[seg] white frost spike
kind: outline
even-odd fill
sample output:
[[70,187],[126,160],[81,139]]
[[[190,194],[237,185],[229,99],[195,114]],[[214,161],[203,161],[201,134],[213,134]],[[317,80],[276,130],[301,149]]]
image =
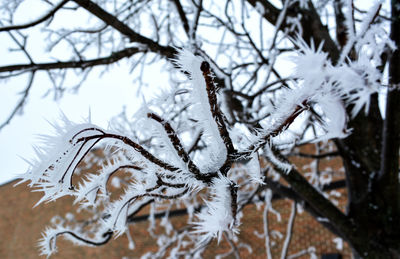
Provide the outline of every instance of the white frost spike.
[[[116,172],[120,166],[131,165],[130,161],[122,156],[111,161],[113,162],[109,161],[103,165],[102,169],[100,174],[96,175],[88,175],[86,180],[81,183],[75,194],[76,198],[75,199],[74,204],[80,202],[83,207],[88,206],[94,206],[96,199],[99,195],[99,190],[105,196],[107,196],[107,184],[112,174]],[[118,178],[112,178],[113,180]]]
[[136,198],[134,197],[141,197],[146,192],[145,189],[146,187],[141,183],[132,183],[125,192],[125,193],[119,200],[114,202],[108,207],[107,212],[112,217],[106,218],[105,222],[107,229],[110,229],[116,233],[115,238],[116,238],[122,234],[127,230],[127,222],[126,222],[129,210],[130,205]]
[[212,201],[206,201],[206,208],[196,215],[200,222],[194,222],[195,227],[195,231],[192,233],[200,234],[199,246],[203,244],[212,238],[217,237],[219,242],[224,231],[233,232],[233,234],[239,233],[235,225],[235,220],[232,214],[230,186],[232,184],[230,180],[224,176],[220,175],[218,178],[214,179],[213,184],[210,188],[212,188]]
[[[148,118],[146,118],[149,124],[147,125],[153,129],[152,134],[154,136],[159,137],[163,145],[160,153],[168,154],[166,158],[165,159],[166,161],[178,166],[183,172],[188,173],[188,169],[186,164],[184,163],[176,150],[171,142],[167,133],[164,129],[163,127],[160,123]],[[151,112],[150,110],[147,112]]]
[[223,141],[219,133],[218,127],[212,115],[206,89],[206,84],[200,67],[203,60],[199,57],[197,57],[187,50],[178,50],[177,60],[175,62],[182,70],[190,73],[191,77],[191,85],[192,83],[191,95],[194,105],[193,107],[194,113],[202,127],[204,140],[208,147],[209,153],[204,156],[208,158],[205,166],[207,171],[214,171],[222,166],[225,161],[227,155],[227,151]]
[[[75,235],[80,236],[84,239],[89,240],[92,242],[103,242],[106,237],[96,234],[94,239],[90,240],[87,236],[81,234],[73,229],[64,227],[62,225],[58,225],[53,228],[47,227],[42,234],[42,238],[39,240],[38,245],[41,255],[46,255],[48,259],[52,254],[57,253],[57,249],[56,242],[58,237],[63,236],[63,238],[68,240],[72,242],[72,243],[76,245],[87,246],[93,246],[93,244],[74,237]],[[100,233],[104,233],[104,231],[100,231]]]
[[75,191],[71,190],[71,179],[75,168],[81,159],[86,153],[97,141],[95,138],[86,142],[82,141],[78,142],[76,141],[81,138],[101,134],[102,130],[96,126],[88,123],[82,124],[75,124],[71,122],[64,116],[62,125],[53,125],[57,136],[41,136],[42,142],[42,146],[36,148],[36,161],[31,162],[31,166],[27,173],[20,175],[21,180],[19,183],[30,181],[29,186],[37,188],[35,191],[43,191],[44,195],[35,206],[45,201],[51,201],[66,195],[73,195]]
[[342,102],[339,97],[335,96],[332,94],[326,94],[328,95],[319,96],[317,101],[319,105],[324,113],[325,117],[323,127],[326,132],[325,135],[314,141],[321,141],[330,139],[335,138],[346,138],[349,132],[350,131],[346,130],[347,116],[345,108]]
[[324,76],[327,66],[330,65],[327,58],[327,53],[322,51],[323,44],[321,43],[316,50],[313,41],[311,43],[311,47],[309,47],[305,41],[300,38],[298,38],[295,43],[299,48],[299,55],[293,58],[296,65],[294,76],[300,78],[304,79],[304,85],[307,86],[307,92],[311,93],[318,87],[322,85],[325,80]]
[[273,111],[268,121],[267,120],[262,123],[263,130],[260,132],[259,137],[262,139],[264,135],[269,135],[283,124],[289,117],[293,115],[293,113],[302,102],[308,99],[309,95],[302,89],[298,89],[290,90],[285,90],[280,98],[279,96],[277,107]]
[[99,175],[88,175],[86,180],[84,180],[79,184],[79,188],[75,194],[75,198],[74,203],[75,204],[80,202],[82,207],[90,206],[94,206],[97,197],[98,191],[100,188],[100,183],[102,179],[102,175],[98,176]]
[[40,255],[44,255],[48,258],[53,254],[57,252],[56,241],[56,237],[60,230],[57,227],[56,229],[47,227],[43,233],[42,234],[42,238],[38,241],[38,246],[40,250]]
[[129,202],[129,198],[125,194],[125,198],[123,198],[113,203],[111,208],[109,210],[109,214],[112,216],[106,220],[106,224],[108,228],[113,230],[116,233],[115,238],[119,237],[121,235],[127,231],[127,226],[126,221],[128,213]]
[[281,170],[286,173],[289,173],[292,169],[293,166],[290,164],[280,160],[274,155],[272,150],[269,144],[266,144],[264,149],[266,157],[268,158],[269,162],[270,162],[275,166]]
[[373,66],[368,57],[362,56],[355,61],[335,68],[331,71],[332,76],[337,82],[338,86],[340,86],[340,94],[347,104],[352,104],[351,115],[354,118],[361,110],[363,107],[366,114],[369,109],[371,95],[379,92],[380,84],[379,82],[382,76],[380,72]]
[[250,161],[246,165],[249,176],[251,181],[261,184],[264,184],[263,179],[264,178],[261,173],[260,163],[258,155],[256,152],[252,154],[251,157]]

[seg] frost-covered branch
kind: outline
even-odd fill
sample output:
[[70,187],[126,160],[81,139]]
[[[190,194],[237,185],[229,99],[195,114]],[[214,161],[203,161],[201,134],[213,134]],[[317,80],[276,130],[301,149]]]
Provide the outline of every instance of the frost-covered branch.
[[[105,212],[100,223],[100,229],[107,229],[107,233],[115,232],[117,236],[125,232],[127,221],[145,206],[156,201],[169,200],[178,200],[192,195],[204,187],[210,188],[212,199],[206,202],[206,206],[197,214],[198,221],[192,222],[195,226],[193,233],[200,236],[200,244],[207,243],[212,236],[220,238],[223,232],[234,230],[240,222],[236,222],[237,204],[237,188],[236,183],[219,173],[210,170],[218,170],[218,167],[207,167],[208,171],[204,172],[198,167],[186,151],[172,125],[154,112],[144,112],[143,117],[139,111],[137,120],[155,124],[154,129],[164,146],[164,150],[176,155],[169,157],[159,158],[142,145],[128,137],[98,127],[89,123],[78,125],[71,123],[64,117],[64,126],[56,127],[61,136],[54,138],[46,138],[50,143],[51,148],[38,149],[38,157],[48,157],[43,160],[32,163],[32,170],[22,176],[23,181],[31,181],[30,185],[45,193],[40,202],[53,200],[66,195],[76,196],[76,202],[80,202],[83,207],[97,207],[99,203],[105,205]],[[177,62],[182,62],[181,66],[191,73],[193,80],[193,90],[207,99],[199,99],[198,104],[204,111],[208,110],[213,116],[203,118],[203,131],[209,134],[209,138],[218,140],[220,144],[211,149],[213,153],[222,147],[230,152],[234,152],[232,142],[223,120],[222,113],[217,106],[216,96],[214,83],[210,79],[210,71],[204,72],[204,63],[198,63],[197,58],[186,52]],[[105,165],[100,173],[90,175],[76,188],[73,179],[77,166],[94,147],[103,141],[107,141],[119,149],[116,156]],[[117,201],[110,201],[108,183],[110,178],[117,172],[123,170],[127,170],[131,177],[124,192]],[[48,246],[42,242],[43,251],[51,255],[55,250],[55,238],[60,235],[68,235],[82,241],[80,235],[66,228],[59,226],[48,231],[54,234],[45,235],[52,237],[44,239],[53,244]],[[228,160],[228,154],[222,156],[215,154],[216,163],[221,165]],[[108,241],[94,241],[82,242],[103,244]],[[202,65],[191,67],[187,65],[194,62]],[[214,128],[214,132],[208,128],[209,124]],[[218,224],[210,223],[217,220]]]
[[[148,79],[157,73],[168,76],[154,99],[144,95],[145,102],[133,117],[122,114],[111,121],[109,129],[103,129],[88,121],[77,125],[64,118],[61,125],[55,125],[56,137],[41,137],[44,143],[37,148],[37,159],[30,162],[32,168],[21,177],[44,195],[37,203],[52,201],[64,196],[72,196],[79,209],[90,213],[85,223],[68,220],[54,223],[44,250],[49,254],[55,251],[55,237],[64,236],[81,244],[104,244],[109,237],[127,233],[128,224],[149,220],[149,235],[156,240],[157,252],[148,254],[143,257],[202,257],[215,238],[230,247],[219,254],[239,256],[243,249],[252,250],[237,237],[247,206],[264,204],[264,215],[272,212],[273,197],[285,197],[300,205],[315,218],[324,218],[321,224],[350,244],[354,251],[376,255],[383,251],[400,255],[399,250],[388,237],[397,237],[398,228],[392,226],[400,207],[391,203],[398,195],[398,115],[394,106],[398,96],[398,21],[388,18],[388,3],[377,0],[367,12],[357,1],[282,1],[281,5],[268,1],[253,0],[241,1],[102,1],[82,0],[62,1],[52,5],[51,10],[42,12],[42,18],[26,24],[16,24],[19,6],[27,1],[10,0],[0,4],[0,23],[8,25],[0,29],[12,32],[5,35],[28,62],[17,64],[2,63],[0,70],[2,80],[13,80],[32,72],[32,78],[10,119],[30,96],[34,75],[43,73],[53,85],[58,97],[66,89],[65,85],[81,85],[98,66],[125,63],[130,69],[138,93],[142,94]],[[30,33],[43,27],[45,21],[49,21],[43,31],[49,50],[43,58],[32,48]],[[271,222],[264,222],[264,233],[258,235],[267,240],[265,253],[270,256],[277,232]],[[326,193],[336,187],[347,187],[348,211],[343,212],[336,204],[338,193]],[[77,28],[56,20],[68,13],[84,17],[88,20]],[[169,218],[186,213],[187,227],[177,228]],[[322,168],[330,158],[343,162],[343,169]],[[281,234],[280,241],[285,243],[281,257],[288,257],[289,234],[285,240]],[[311,247],[291,256],[317,253]],[[369,234],[364,226],[369,224],[377,227]],[[306,158],[306,167],[297,163],[298,158]],[[294,207],[288,231],[292,228],[295,212]],[[378,215],[373,220],[367,215]],[[386,102],[381,98],[387,92]],[[58,54],[60,48],[68,50]]]
[[291,212],[288,223],[286,236],[285,239],[283,247],[282,246],[281,259],[283,259],[287,257],[287,255],[289,246],[293,232],[293,228],[294,222],[296,215],[297,207],[297,203],[295,202],[293,202],[291,208]]

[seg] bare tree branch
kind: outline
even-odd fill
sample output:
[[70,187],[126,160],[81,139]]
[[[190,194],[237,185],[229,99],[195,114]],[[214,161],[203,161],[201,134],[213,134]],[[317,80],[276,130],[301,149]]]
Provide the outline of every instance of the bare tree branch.
[[0,32],[3,31],[10,31],[15,30],[26,29],[32,27],[41,23],[49,19],[54,16],[56,12],[64,6],[70,0],[63,0],[52,9],[46,14],[42,17],[34,21],[24,24],[18,25],[14,25],[2,27],[0,27]]
[[59,69],[74,68],[83,70],[92,67],[100,65],[106,65],[114,63],[124,58],[128,58],[138,53],[142,53],[144,51],[137,47],[130,47],[117,52],[115,52],[108,56],[94,59],[60,62],[39,63],[25,64],[11,65],[0,67],[0,73],[9,72],[11,73],[17,71],[24,71],[28,72],[31,71],[50,70]]
[[22,110],[27,98],[29,94],[29,92],[33,84],[35,76],[35,71],[32,71],[30,75],[30,76],[27,87],[23,90],[22,95],[22,96],[19,101],[16,105],[11,113],[7,118],[0,126],[0,130],[2,129],[11,122],[11,121],[18,112]]
[[176,52],[174,48],[170,47],[163,46],[154,41],[139,34],[134,31],[129,27],[125,24],[119,20],[113,15],[106,11],[95,3],[89,0],[72,0],[82,7],[97,17],[105,23],[118,31],[122,34],[129,38],[131,42],[135,42],[143,44],[151,51],[155,53],[158,53],[163,56],[168,58],[172,58],[175,56]]
[[181,4],[180,0],[173,0],[173,1],[175,5],[182,22],[185,32],[189,35],[190,30],[189,26],[189,22],[188,21],[184,9],[183,11],[183,6]]

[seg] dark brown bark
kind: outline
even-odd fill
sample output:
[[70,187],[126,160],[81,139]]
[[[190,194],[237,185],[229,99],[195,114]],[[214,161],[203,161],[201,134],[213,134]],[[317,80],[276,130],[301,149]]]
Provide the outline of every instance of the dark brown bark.
[[[298,4],[294,4],[290,5],[287,11],[287,16],[292,17],[297,17],[298,13],[302,15],[302,18],[300,20],[303,30],[302,38],[310,44],[312,40],[317,47],[323,42],[323,50],[328,54],[334,64],[339,60],[340,53],[336,43],[334,41],[329,34],[327,27],[323,25],[320,19],[320,16],[313,6],[311,1],[308,1],[309,7],[308,9],[304,9],[300,8]],[[281,10],[277,8],[268,1],[254,0],[247,0],[248,3],[255,7],[257,3],[262,5],[265,11],[264,16],[265,19],[272,24],[275,25],[278,19]],[[284,20],[281,26],[281,30],[286,29],[291,25]],[[295,39],[297,36],[297,32],[293,31],[288,34]]]
[[0,73],[5,72],[10,72],[27,71],[27,72],[31,71],[50,70],[59,69],[76,68],[84,70],[91,67],[102,65],[106,65],[114,63],[124,58],[130,57],[138,53],[142,53],[143,51],[136,47],[130,47],[132,48],[127,48],[120,51],[111,53],[111,55],[94,59],[82,60],[71,61],[42,63],[20,64],[6,66],[0,67]]
[[[400,90],[394,86],[400,82],[400,74],[399,53],[397,49],[389,59],[389,88],[386,103],[386,111],[384,120],[380,117],[377,94],[371,97],[371,109],[368,114],[361,113],[349,123],[353,131],[352,135],[345,139],[336,141],[345,165],[349,195],[349,202],[348,215],[357,225],[358,230],[368,226],[364,237],[360,235],[357,239],[364,240],[365,243],[361,250],[355,249],[361,258],[400,258],[400,251],[398,247],[400,240],[400,227],[396,222],[400,216],[399,197],[400,199],[399,178],[400,115],[398,105],[400,101]],[[399,9],[392,8],[391,38],[399,47],[400,37]],[[392,7],[399,3],[399,1],[392,1]]]
[[176,52],[174,48],[170,46],[163,46],[149,38],[145,37],[138,33],[133,30],[128,26],[121,21],[115,16],[105,10],[95,3],[89,0],[72,0],[82,7],[97,17],[101,20],[106,24],[112,27],[130,39],[131,42],[135,42],[144,44],[150,51],[157,53],[165,57],[174,58]]
[[[386,102],[386,110],[383,128],[381,162],[381,167],[379,173],[377,188],[380,196],[378,201],[380,206],[384,208],[382,212],[383,228],[389,239],[393,239],[393,241],[400,241],[400,228],[397,222],[400,217],[400,196],[399,173],[399,159],[400,137],[400,84],[400,52],[398,47],[393,53],[389,63],[389,87]],[[396,46],[400,47],[400,1],[392,0],[392,17],[390,38],[395,42]]]

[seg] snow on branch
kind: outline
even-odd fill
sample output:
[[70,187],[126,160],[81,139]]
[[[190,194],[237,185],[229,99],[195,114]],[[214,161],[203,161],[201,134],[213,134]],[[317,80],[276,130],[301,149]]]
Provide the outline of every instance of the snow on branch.
[[100,235],[95,241],[87,237],[82,236],[76,233],[73,230],[59,226],[56,228],[48,228],[42,233],[42,237],[39,242],[40,252],[41,255],[46,255],[48,259],[52,254],[57,253],[56,240],[58,236],[62,235],[75,244],[79,245],[92,246],[100,246],[106,243],[111,239],[112,235],[112,231],[107,231],[103,233],[100,233]]
[[[218,106],[215,84],[208,63],[186,51],[181,51],[177,61],[185,72],[190,72],[192,86],[190,94],[193,99],[193,105],[202,111],[196,113],[198,125],[202,128],[201,138],[207,145],[208,151],[201,155],[208,160],[199,166],[187,152],[178,133],[170,123],[146,106],[137,115],[136,121],[150,125],[153,136],[161,141],[160,150],[156,150],[158,146],[148,147],[128,137],[110,130],[102,129],[90,123],[75,124],[63,117],[63,124],[54,126],[58,135],[54,137],[43,137],[44,147],[37,148],[37,161],[32,162],[30,170],[22,176],[22,182],[30,180],[30,186],[45,193],[37,205],[45,201],[52,201],[67,195],[75,197],[75,202],[80,203],[82,208],[87,209],[91,208],[98,209],[100,203],[104,207],[101,218],[95,220],[98,230],[92,239],[85,237],[82,229],[72,229],[60,224],[46,230],[40,243],[42,253],[50,255],[56,251],[56,238],[62,235],[82,245],[93,245],[106,243],[112,235],[118,236],[127,232],[127,219],[149,203],[156,202],[192,199],[199,189],[208,188],[212,195],[211,201],[205,201],[206,207],[197,216],[198,222],[193,222],[194,230],[191,235],[199,235],[202,242],[214,237],[220,239],[223,232],[237,232],[238,221],[236,221],[237,201],[237,185],[227,177],[235,150],[226,125],[224,116]],[[117,148],[102,166],[101,172],[86,175],[73,179],[78,165],[95,146],[104,142]],[[116,200],[110,200],[109,180],[119,171],[125,171],[129,177],[122,195]],[[218,218],[218,223],[208,224]]]
[[200,58],[195,56],[187,50],[183,50],[178,53],[178,57],[176,63],[183,71],[189,73],[191,78],[191,91],[190,96],[192,101],[193,109],[197,109],[197,111],[194,115],[199,122],[199,127],[201,127],[203,131],[203,138],[209,151],[207,156],[208,162],[205,170],[210,171],[218,170],[224,164],[228,154],[228,149],[232,149],[233,147],[230,141],[223,119],[223,115],[217,105],[217,101],[215,93],[215,87],[210,74],[210,66]]
[[217,237],[219,242],[224,231],[238,233],[235,220],[237,207],[236,202],[236,188],[232,182],[224,176],[221,175],[214,180],[212,187],[212,201],[206,201],[206,208],[196,215],[199,220],[198,222],[194,222],[195,226],[195,233],[202,234],[198,245],[200,246],[207,242],[212,238]]
[[[35,191],[43,191],[44,195],[37,205],[45,201],[51,201],[66,195],[73,195],[74,191],[74,187],[72,183],[72,178],[75,170],[79,163],[84,157],[94,146],[101,138],[92,138],[90,137],[106,134],[103,130],[89,123],[85,124],[75,124],[67,120],[64,115],[63,120],[63,126],[54,125],[55,131],[59,134],[56,136],[41,136],[43,147],[35,147],[37,160],[30,162],[31,167],[29,171],[21,176],[22,180],[20,183],[26,181],[30,181],[29,187],[37,188]],[[83,141],[81,139],[89,137]]]
[[[168,221],[168,211],[173,205],[186,207],[190,214],[188,222],[190,227],[176,234],[173,243],[165,241],[165,237],[158,237],[162,255],[174,242],[178,243],[173,253],[179,254],[183,238],[192,240],[193,253],[200,253],[213,238],[220,240],[223,234],[230,240],[239,232],[240,218],[238,210],[238,200],[245,200],[249,191],[259,190],[258,186],[264,184],[265,177],[260,166],[259,153],[263,155],[281,174],[291,172],[293,167],[286,160],[274,155],[274,141],[293,124],[304,113],[308,113],[312,109],[321,115],[320,126],[325,132],[317,140],[347,136],[346,124],[347,120],[345,106],[355,102],[366,102],[362,99],[353,100],[348,94],[363,86],[364,77],[354,69],[354,64],[333,66],[320,46],[316,49],[298,40],[299,53],[295,59],[297,65],[295,76],[298,81],[292,83],[293,89],[282,90],[276,98],[277,102],[266,119],[261,120],[255,133],[229,128],[217,98],[218,92],[209,63],[185,50],[179,50],[175,63],[189,79],[181,83],[187,88],[178,88],[155,101],[144,105],[136,114],[130,127],[134,132],[119,132],[103,129],[90,123],[74,124],[64,117],[62,125],[55,125],[57,137],[42,137],[45,144],[37,149],[37,161],[31,162],[31,169],[22,176],[22,182],[30,181],[29,186],[45,193],[38,203],[53,201],[63,196],[73,196],[82,209],[95,211],[98,216],[90,220],[93,224],[92,235],[86,235],[83,228],[69,228],[61,224],[45,231],[44,237],[40,244],[43,254],[50,255],[56,251],[55,239],[61,234],[83,245],[104,244],[113,236],[129,233],[128,226],[130,219],[151,203],[150,221],[154,227],[155,213],[166,212],[162,223],[168,233],[172,230]],[[112,147],[113,152],[107,154],[99,172],[76,176],[77,167],[93,149],[104,143]],[[116,179],[119,171],[124,173],[120,195],[117,199],[111,197],[110,179]],[[178,114],[170,115],[177,95],[187,99],[183,109],[178,109]],[[195,131],[188,134],[196,139],[188,141],[184,131]],[[349,75],[356,76],[356,83],[347,81]],[[243,167],[237,166],[232,170],[233,163],[243,163]],[[198,149],[193,153],[193,145],[188,142],[195,143]],[[168,112],[164,111],[163,106],[168,107]],[[354,108],[358,112],[360,104]],[[176,116],[181,120],[176,124]]]

